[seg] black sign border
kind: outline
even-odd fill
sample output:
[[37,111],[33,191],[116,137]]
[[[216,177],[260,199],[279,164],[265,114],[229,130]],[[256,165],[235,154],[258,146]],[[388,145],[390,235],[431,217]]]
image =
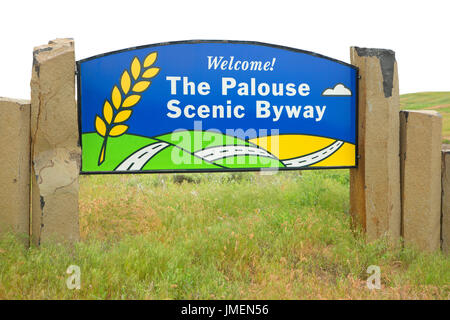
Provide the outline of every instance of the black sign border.
[[235,172],[274,172],[283,171],[316,170],[339,169],[350,169],[358,167],[359,153],[359,88],[359,82],[360,76],[358,67],[348,63],[320,54],[300,49],[279,45],[255,41],[235,40],[182,40],[178,41],[164,42],[133,47],[107,52],[76,61],[77,106],[78,124],[78,144],[82,151],[81,112],[81,71],[80,64],[92,60],[114,54],[140,49],[170,45],[181,44],[218,43],[245,44],[262,46],[274,48],[306,54],[316,57],[329,60],[346,66],[356,70],[356,102],[355,125],[355,166],[337,166],[294,168],[281,167],[271,168],[230,168],[206,169],[152,170],[126,171],[82,171],[82,155],[80,158],[80,175],[131,174],[174,173],[212,173]]

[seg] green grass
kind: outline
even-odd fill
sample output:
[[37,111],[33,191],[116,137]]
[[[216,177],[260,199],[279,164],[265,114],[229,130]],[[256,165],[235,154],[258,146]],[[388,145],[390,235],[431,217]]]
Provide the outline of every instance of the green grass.
[[402,109],[409,109],[414,110],[421,109],[443,105],[450,105],[450,92],[420,92],[416,93],[404,94],[400,96],[400,104]]
[[[450,257],[438,252],[426,254],[411,247],[391,246],[384,238],[367,244],[361,231],[352,231],[348,214],[349,180],[348,170],[329,170],[323,171],[284,172],[264,177],[256,173],[161,175],[81,176],[80,181],[80,227],[82,240],[74,245],[46,243],[40,248],[25,249],[19,236],[10,234],[0,236],[0,299],[342,299],[450,299]],[[449,92],[408,94],[400,96],[402,109],[436,108],[444,116],[444,132],[449,132],[450,96]],[[67,267],[73,264],[81,267],[81,290],[68,290],[65,283]],[[382,290],[366,289],[367,269],[368,265],[377,265],[381,267]],[[128,145],[123,145],[123,153],[129,152]],[[149,141],[137,141],[144,146]]]
[[[80,203],[81,241],[73,246],[48,243],[39,248],[25,249],[18,238],[9,235],[0,239],[0,298],[5,299],[224,299],[414,299],[450,299],[450,258],[439,253],[427,254],[409,248],[392,247],[383,239],[367,244],[361,233],[351,231],[348,210],[348,170],[328,170],[324,171],[285,172],[267,176],[251,173],[189,175],[189,180],[196,183],[175,183],[173,175],[81,176]],[[69,291],[65,284],[67,267],[72,264],[80,266],[82,274],[81,290]],[[382,289],[373,291],[366,288],[367,267],[372,264],[381,266]]]
[[422,92],[418,93],[405,94],[400,96],[400,103],[401,109],[417,110],[424,109],[433,110],[437,111],[442,115],[443,119],[443,142],[450,144],[450,92]]

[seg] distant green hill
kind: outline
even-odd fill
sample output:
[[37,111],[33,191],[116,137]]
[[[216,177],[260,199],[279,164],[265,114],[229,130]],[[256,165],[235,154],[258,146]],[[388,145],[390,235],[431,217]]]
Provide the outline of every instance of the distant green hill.
[[405,94],[400,96],[400,105],[401,109],[420,110],[418,109],[436,110],[442,115],[443,119],[443,143],[450,143],[450,92],[420,92],[418,93]]
[[450,92],[419,92],[417,93],[404,94],[400,96],[400,104],[402,109],[423,109],[428,107],[432,107],[442,105],[450,105]]

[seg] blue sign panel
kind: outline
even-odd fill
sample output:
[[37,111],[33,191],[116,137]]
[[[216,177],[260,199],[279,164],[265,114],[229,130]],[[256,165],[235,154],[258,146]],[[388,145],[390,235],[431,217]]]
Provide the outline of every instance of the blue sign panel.
[[186,41],[143,46],[92,57],[78,62],[78,97],[83,173],[163,172],[257,170],[265,168],[278,169],[347,168],[356,166],[357,122],[357,67],[313,53],[263,43],[228,41]]

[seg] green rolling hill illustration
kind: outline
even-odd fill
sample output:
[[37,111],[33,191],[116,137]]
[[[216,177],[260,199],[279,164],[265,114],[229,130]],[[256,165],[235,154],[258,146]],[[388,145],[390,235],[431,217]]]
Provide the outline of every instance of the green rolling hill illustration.
[[[221,133],[205,131],[192,131],[188,130],[165,134],[150,138],[129,134],[125,134],[119,137],[110,139],[106,150],[107,158],[100,166],[94,157],[83,156],[82,172],[112,171],[123,172],[166,170],[203,170],[208,171],[241,168],[269,168],[284,167],[283,163],[274,155],[252,143],[235,137],[225,135]],[[82,138],[83,153],[90,154],[96,154],[102,145],[102,139],[97,133],[83,133]]]

